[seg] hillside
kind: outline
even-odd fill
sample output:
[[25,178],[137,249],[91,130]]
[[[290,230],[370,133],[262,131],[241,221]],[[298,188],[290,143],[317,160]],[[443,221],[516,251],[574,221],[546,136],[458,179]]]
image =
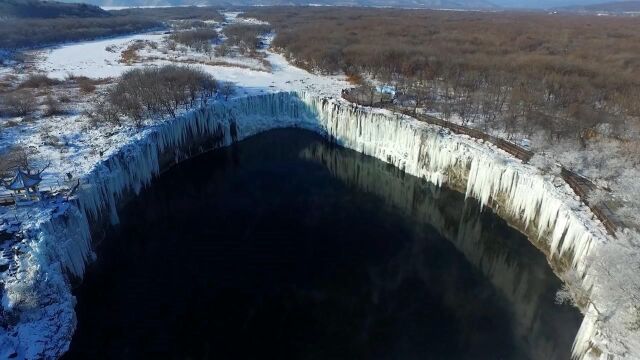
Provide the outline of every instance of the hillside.
[[26,0],[0,0],[0,17],[5,18],[43,18],[94,17],[102,17],[111,16],[108,12],[96,6],[92,5],[76,3],[67,3],[52,1]]
[[636,0],[631,0],[629,1],[621,1],[609,2],[591,5],[581,6],[575,6],[564,8],[564,10],[582,11],[591,12],[614,13],[623,13],[640,12],[640,1]]
[[101,6],[169,6],[199,5],[224,6],[255,6],[259,5],[270,6],[299,5],[353,6],[391,7],[408,8],[454,9],[488,9],[497,7],[488,0],[260,0],[256,1],[250,0],[90,0],[87,2]]

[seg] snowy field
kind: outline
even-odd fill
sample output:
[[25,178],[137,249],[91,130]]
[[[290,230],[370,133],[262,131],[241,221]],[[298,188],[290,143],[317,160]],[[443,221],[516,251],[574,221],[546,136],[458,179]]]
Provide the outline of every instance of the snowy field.
[[53,78],[63,79],[69,75],[84,76],[92,78],[101,78],[116,77],[131,67],[119,62],[120,56],[120,51],[108,51],[107,49],[111,47],[122,49],[132,41],[139,40],[147,40],[156,41],[160,40],[165,36],[160,33],[154,32],[154,33],[130,35],[102,40],[90,41],[65,45],[45,50],[37,55],[43,58],[38,67],[44,73]]
[[[213,75],[217,80],[233,82],[240,90],[237,95],[251,95],[268,92],[291,91],[308,91],[325,96],[340,96],[340,90],[349,86],[344,76],[325,76],[313,74],[292,65],[281,55],[266,50],[262,50],[266,55],[266,59],[271,66],[271,71],[260,71],[244,67],[255,67],[255,60],[246,58],[242,59],[215,58],[215,60],[237,63],[241,67],[225,66],[214,66],[203,64],[193,65],[200,67]],[[146,66],[173,63],[169,60],[145,62],[131,65],[127,65],[119,62],[121,51],[134,41],[139,40],[160,42],[167,36],[160,33],[154,33],[131,35],[111,39],[71,44],[47,50],[38,54],[42,59],[38,66],[39,70],[51,77],[63,79],[71,75],[95,78],[113,78],[136,66]],[[231,23],[238,23],[261,24],[261,22],[236,17],[238,13],[230,13],[227,20]],[[268,46],[274,34],[263,39],[263,43]],[[159,55],[150,52],[146,56]],[[108,51],[109,47],[117,51]]]
[[[122,126],[118,129],[92,126],[81,111],[91,106],[92,96],[88,94],[84,103],[74,104],[74,110],[68,114],[36,119],[27,123],[20,118],[8,119],[16,125],[4,128],[0,135],[0,149],[17,144],[37,151],[37,166],[51,165],[45,170],[43,184],[45,189],[70,187],[66,174],[76,177],[86,173],[94,164],[109,155],[112,150],[126,142],[139,131],[129,126]],[[91,78],[116,78],[124,72],[136,67],[153,66],[181,62],[165,61],[144,61],[128,65],[120,62],[121,52],[136,41],[148,41],[161,42],[168,36],[160,32],[131,35],[102,40],[76,43],[35,52],[37,72],[62,80],[71,76],[85,76]],[[304,91],[320,96],[339,97],[341,89],[349,86],[343,76],[323,76],[313,74],[289,64],[283,56],[263,49],[270,67],[269,71],[247,68],[255,65],[255,59],[240,57],[229,59],[216,59],[239,63],[239,67],[229,66],[192,65],[210,73],[218,80],[235,84],[236,92],[231,98],[285,91]],[[230,23],[261,23],[237,17],[238,13],[229,13],[226,20]],[[158,52],[147,47],[141,51],[142,58],[160,56]],[[176,59],[200,56],[192,51],[183,51]],[[272,38],[273,34],[261,40],[268,46]],[[9,195],[6,190],[0,188],[0,195]],[[58,141],[46,141],[53,137]]]

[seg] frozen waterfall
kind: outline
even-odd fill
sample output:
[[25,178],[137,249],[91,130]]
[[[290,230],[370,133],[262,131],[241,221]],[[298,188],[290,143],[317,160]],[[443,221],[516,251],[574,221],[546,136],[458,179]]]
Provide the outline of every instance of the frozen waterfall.
[[[199,140],[214,139],[215,146],[224,146],[258,133],[275,128],[298,127],[318,132],[340,145],[383,160],[409,173],[439,185],[450,183],[466,190],[466,196],[477,198],[483,206],[502,206],[514,221],[522,223],[528,232],[547,242],[552,257],[563,257],[582,275],[587,270],[585,260],[590,251],[607,237],[589,210],[575,199],[566,184],[556,185],[553,176],[544,174],[534,167],[524,164],[493,146],[410,118],[385,111],[359,107],[337,100],[320,98],[304,93],[276,93],[211,104],[203,108],[147,128],[84,176],[75,201],[63,204],[64,214],[49,214],[47,220],[41,218],[23,226],[32,228],[24,242],[25,260],[19,262],[19,272],[5,284],[3,303],[6,311],[22,311],[17,301],[27,295],[45,297],[59,308],[58,313],[45,306],[39,313],[31,307],[28,316],[22,316],[14,334],[0,334],[0,343],[10,345],[24,358],[50,357],[60,355],[68,346],[76,322],[72,315],[74,302],[66,273],[81,278],[87,261],[92,257],[89,223],[103,217],[118,222],[117,206],[124,193],[137,193],[167,166],[188,157],[192,145]],[[592,323],[586,317],[574,347],[575,356],[582,357],[588,350],[588,344],[595,330]]]

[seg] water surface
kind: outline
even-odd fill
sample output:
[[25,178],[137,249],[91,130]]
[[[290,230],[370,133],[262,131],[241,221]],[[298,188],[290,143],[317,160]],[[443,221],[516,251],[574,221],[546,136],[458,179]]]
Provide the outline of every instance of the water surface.
[[78,298],[78,327],[66,359],[566,359],[581,318],[576,310],[553,303],[554,294],[560,285],[541,254],[524,237],[486,209],[481,214],[476,203],[453,191],[435,188],[380,161],[331,145],[315,134],[301,130],[275,130],[249,139],[229,148],[217,150],[187,161],[159,177],[121,212],[121,225],[111,230],[98,249],[98,261],[89,268],[83,284],[75,292]]

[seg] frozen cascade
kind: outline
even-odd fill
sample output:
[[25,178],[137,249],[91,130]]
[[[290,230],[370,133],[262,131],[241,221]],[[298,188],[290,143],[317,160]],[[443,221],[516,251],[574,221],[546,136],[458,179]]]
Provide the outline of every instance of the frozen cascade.
[[[466,181],[466,196],[477,198],[483,206],[492,205],[495,199],[516,220],[533,229],[540,239],[547,241],[552,255],[566,257],[581,275],[586,271],[585,258],[597,243],[607,238],[602,226],[598,226],[589,210],[570,196],[571,192],[567,186],[555,188],[552,178],[508,155],[493,146],[390,112],[359,107],[337,100],[316,97],[306,93],[277,93],[241,98],[223,103],[213,103],[168,121],[161,122],[142,131],[83,176],[76,203],[64,203],[64,215],[50,215],[48,220],[41,219],[25,226],[35,229],[25,241],[28,248],[15,276],[7,280],[3,296],[3,305],[6,311],[22,311],[15,300],[28,293],[46,298],[72,316],[60,317],[44,308],[38,315],[36,308],[30,308],[30,315],[22,317],[12,333],[0,334],[0,344],[10,344],[22,358],[56,357],[67,349],[75,324],[73,313],[74,300],[65,273],[81,278],[87,261],[92,255],[88,222],[107,216],[114,224],[118,221],[117,206],[122,195],[129,192],[138,193],[166,164],[161,162],[169,153],[174,163],[189,156],[183,150],[199,139],[216,139],[215,146],[225,146],[255,134],[275,128],[298,127],[318,132],[340,145],[380,159],[416,176],[421,177],[438,185],[454,181]],[[583,324],[574,347],[576,358],[585,355],[595,330],[593,324]],[[61,332],[58,322],[65,322]],[[34,281],[45,277],[47,281]],[[37,341],[33,337],[46,338]]]
[[67,273],[81,278],[87,261],[92,257],[89,225],[83,212],[69,203],[59,203],[42,210],[40,215],[23,224],[23,232],[25,239],[18,245],[18,249],[23,255],[14,257],[18,269],[15,274],[4,279],[2,302],[5,316],[12,313],[19,316],[19,322],[8,331],[0,330],[0,358],[49,359],[58,357],[67,350],[76,325],[74,307],[76,299],[72,296]]
[[[495,246],[495,238],[482,237],[482,224],[474,209],[469,208],[465,202],[460,219],[448,215],[448,208],[440,208],[449,202],[431,201],[429,197],[440,198],[440,188],[405,177],[397,171],[390,171],[385,164],[373,164],[375,170],[347,158],[340,157],[340,152],[322,147],[314,147],[306,148],[301,154],[303,158],[321,163],[336,177],[348,184],[375,195],[394,208],[415,219],[428,224],[450,241],[475,267],[479,269],[510,302],[515,307],[516,319],[514,330],[523,341],[521,347],[531,349],[530,354],[536,354],[537,359],[558,358],[557,353],[549,337],[556,335],[547,333],[540,325],[545,320],[545,314],[539,310],[539,298],[531,294],[543,293],[534,289],[542,284],[534,280],[540,277],[533,269],[519,267],[507,249]],[[404,258],[394,263],[419,265],[421,261],[414,261]]]

